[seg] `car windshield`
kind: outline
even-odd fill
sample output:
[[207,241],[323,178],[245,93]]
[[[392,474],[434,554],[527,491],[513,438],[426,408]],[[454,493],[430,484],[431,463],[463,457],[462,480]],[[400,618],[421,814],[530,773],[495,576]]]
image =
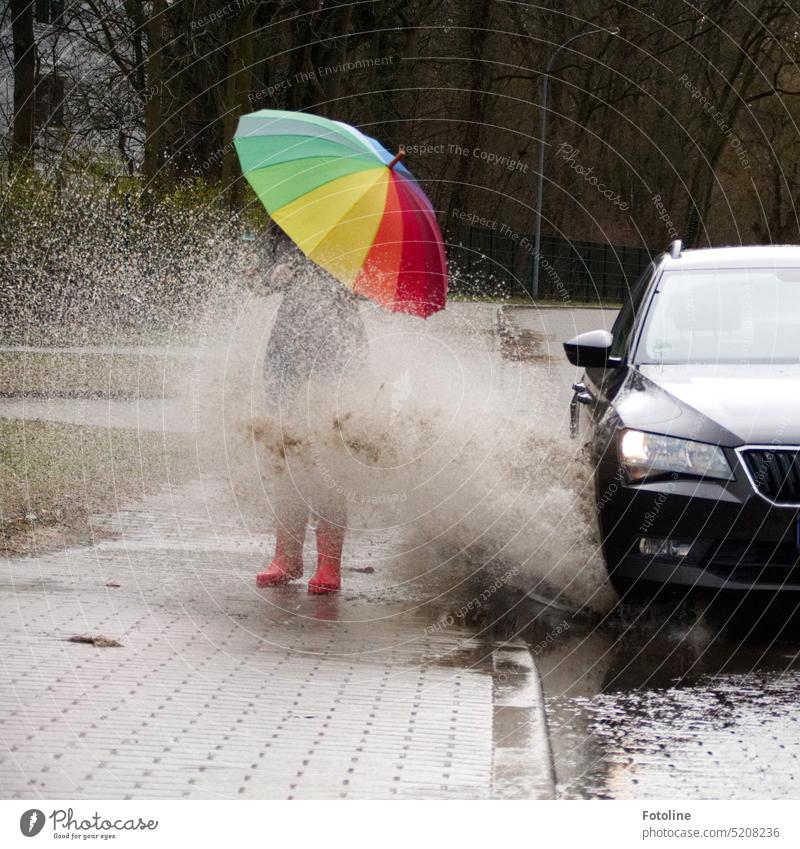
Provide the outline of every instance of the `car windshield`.
[[756,268],[672,271],[663,274],[649,312],[638,349],[637,360],[641,363],[795,363],[800,362],[800,268]]

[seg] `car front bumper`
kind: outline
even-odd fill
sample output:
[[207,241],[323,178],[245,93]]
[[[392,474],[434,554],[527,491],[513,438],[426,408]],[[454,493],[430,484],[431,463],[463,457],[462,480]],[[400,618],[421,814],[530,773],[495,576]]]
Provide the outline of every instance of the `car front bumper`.
[[[643,582],[736,591],[800,591],[800,537],[798,531],[799,507],[774,507],[756,493],[739,466],[735,471],[736,479],[727,483],[681,479],[665,479],[639,484],[626,483],[617,473],[616,478],[597,479],[599,523],[609,570],[629,583]],[[641,538],[668,540],[692,546],[683,557],[641,553]]]

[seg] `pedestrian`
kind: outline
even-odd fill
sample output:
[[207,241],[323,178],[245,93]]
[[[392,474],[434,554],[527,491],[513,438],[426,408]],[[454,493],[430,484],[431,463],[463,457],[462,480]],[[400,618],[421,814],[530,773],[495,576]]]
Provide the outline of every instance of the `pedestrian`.
[[[282,300],[277,312],[267,347],[263,370],[268,407],[279,422],[289,420],[305,397],[312,405],[318,393],[335,387],[344,371],[366,368],[367,337],[357,297],[337,280],[292,249],[292,253],[275,266],[269,277],[269,290],[281,292]],[[316,523],[317,567],[307,586],[310,593],[332,593],[340,589],[341,558],[347,522],[346,496],[340,489],[317,481],[306,494],[301,493],[288,475],[280,475],[274,486],[276,526],[276,546],[274,556],[266,569],[257,574],[257,586],[262,587],[281,585],[304,576],[303,547],[309,517]]]

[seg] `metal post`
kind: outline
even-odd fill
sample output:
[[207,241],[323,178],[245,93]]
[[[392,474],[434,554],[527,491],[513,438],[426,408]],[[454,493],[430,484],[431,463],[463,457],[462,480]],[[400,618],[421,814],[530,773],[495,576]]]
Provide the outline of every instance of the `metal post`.
[[534,300],[539,297],[539,280],[541,237],[541,222],[543,206],[545,148],[547,104],[549,92],[549,77],[554,62],[559,52],[570,43],[580,37],[605,32],[613,36],[619,33],[619,27],[590,29],[572,36],[557,47],[551,56],[545,69],[542,80],[539,110],[539,136],[537,192],[534,222],[534,244],[532,286],[531,295]]
[[547,112],[547,102],[549,87],[549,70],[552,63],[552,57],[542,79],[539,113],[539,130],[540,136],[538,158],[537,194],[535,220],[533,266],[532,297],[535,301],[538,297],[539,293],[540,250],[541,244],[541,218],[543,206],[544,172],[546,116]]

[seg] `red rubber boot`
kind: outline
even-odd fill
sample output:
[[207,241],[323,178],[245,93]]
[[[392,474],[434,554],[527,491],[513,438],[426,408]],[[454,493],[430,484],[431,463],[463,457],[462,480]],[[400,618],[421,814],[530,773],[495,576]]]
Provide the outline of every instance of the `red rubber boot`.
[[305,524],[295,526],[290,529],[284,526],[280,526],[277,531],[275,556],[266,571],[258,573],[256,577],[257,587],[275,586],[285,584],[292,580],[303,577],[303,562],[302,555],[305,532]]
[[337,592],[340,588],[340,579],[341,557],[344,539],[344,528],[321,519],[317,522],[316,533],[318,557],[316,572],[308,582],[308,593],[321,594]]

